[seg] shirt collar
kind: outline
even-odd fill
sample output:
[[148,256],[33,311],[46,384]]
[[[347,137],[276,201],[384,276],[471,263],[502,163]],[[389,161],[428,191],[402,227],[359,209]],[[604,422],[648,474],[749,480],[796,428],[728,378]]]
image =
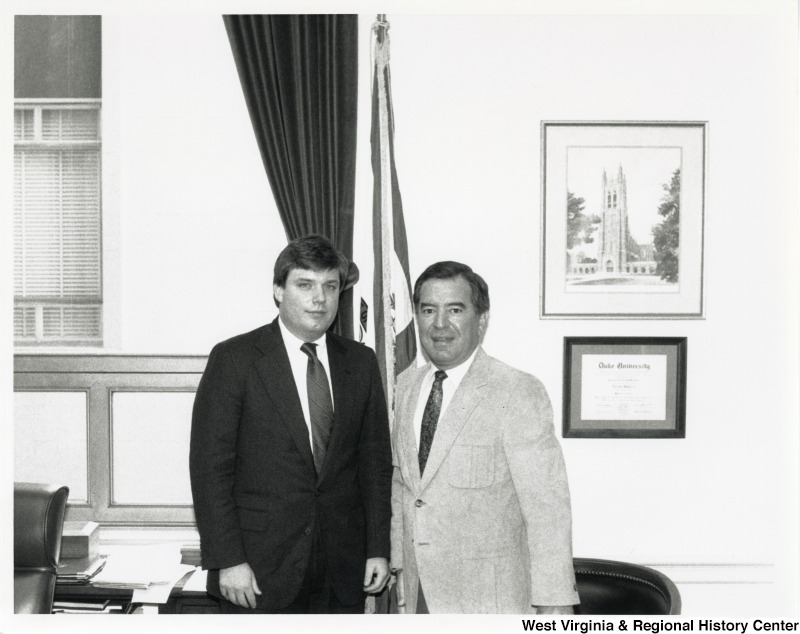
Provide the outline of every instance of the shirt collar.
[[[455,367],[445,371],[447,375],[450,385],[458,385],[461,381],[468,371],[475,357],[480,346],[476,346],[471,355],[463,362],[459,365]],[[427,377],[432,377],[439,369],[431,362]]]
[[[306,341],[300,339],[291,332],[279,316],[278,321],[280,329],[286,348],[293,351],[302,349],[300,348]],[[317,348],[317,354],[326,349],[326,334],[323,334],[320,338],[315,341],[307,342],[310,343],[316,344]]]

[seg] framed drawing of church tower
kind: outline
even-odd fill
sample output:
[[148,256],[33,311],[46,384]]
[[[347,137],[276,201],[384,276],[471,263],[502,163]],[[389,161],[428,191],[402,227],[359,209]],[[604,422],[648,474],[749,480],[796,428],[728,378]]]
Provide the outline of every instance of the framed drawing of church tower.
[[707,126],[706,122],[569,122],[547,121],[542,123],[542,194],[540,314],[544,318],[607,318],[703,319],[703,261]]

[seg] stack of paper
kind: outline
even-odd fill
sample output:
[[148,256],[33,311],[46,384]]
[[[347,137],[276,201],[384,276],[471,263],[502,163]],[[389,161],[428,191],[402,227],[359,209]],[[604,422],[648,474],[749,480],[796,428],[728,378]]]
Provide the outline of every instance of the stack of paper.
[[106,600],[98,602],[78,602],[58,601],[54,602],[53,610],[53,614],[122,614],[126,613],[128,606],[127,602],[111,601]]
[[189,592],[194,592],[205,593],[207,585],[207,571],[197,567],[192,575],[184,584],[182,589],[184,593]]
[[77,559],[65,559],[59,563],[57,575],[57,582],[61,584],[78,585],[85,584],[93,578],[104,566],[106,562],[106,558],[97,556]]
[[[174,545],[120,546],[109,556],[105,567],[92,579],[92,585],[97,587],[131,589],[135,590],[133,601],[138,602],[165,602],[174,584],[195,567],[181,564],[180,548]],[[156,598],[140,598],[140,591],[149,591],[154,590],[151,594]],[[160,600],[165,591],[167,596]]]

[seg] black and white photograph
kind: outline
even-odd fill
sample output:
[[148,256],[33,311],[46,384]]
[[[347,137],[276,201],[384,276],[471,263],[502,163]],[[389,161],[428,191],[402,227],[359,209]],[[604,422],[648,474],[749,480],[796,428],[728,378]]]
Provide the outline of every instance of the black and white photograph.
[[289,3],[282,1],[3,0],[0,9],[0,262],[0,435],[2,482],[0,633],[146,631],[395,632],[620,631],[620,626],[710,632],[790,631],[800,616],[800,193],[798,189],[798,8],[795,0],[632,0],[495,2]]

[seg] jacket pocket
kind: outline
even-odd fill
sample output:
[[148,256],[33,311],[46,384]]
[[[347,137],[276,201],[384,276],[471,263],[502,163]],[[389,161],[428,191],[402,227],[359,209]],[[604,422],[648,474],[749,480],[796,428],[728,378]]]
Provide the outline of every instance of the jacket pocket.
[[451,449],[448,458],[448,483],[452,486],[459,488],[482,488],[491,485],[494,480],[494,448],[490,445],[454,445]]
[[240,528],[244,530],[263,531],[267,530],[269,523],[270,513],[266,511],[248,509],[239,507],[237,510]]

